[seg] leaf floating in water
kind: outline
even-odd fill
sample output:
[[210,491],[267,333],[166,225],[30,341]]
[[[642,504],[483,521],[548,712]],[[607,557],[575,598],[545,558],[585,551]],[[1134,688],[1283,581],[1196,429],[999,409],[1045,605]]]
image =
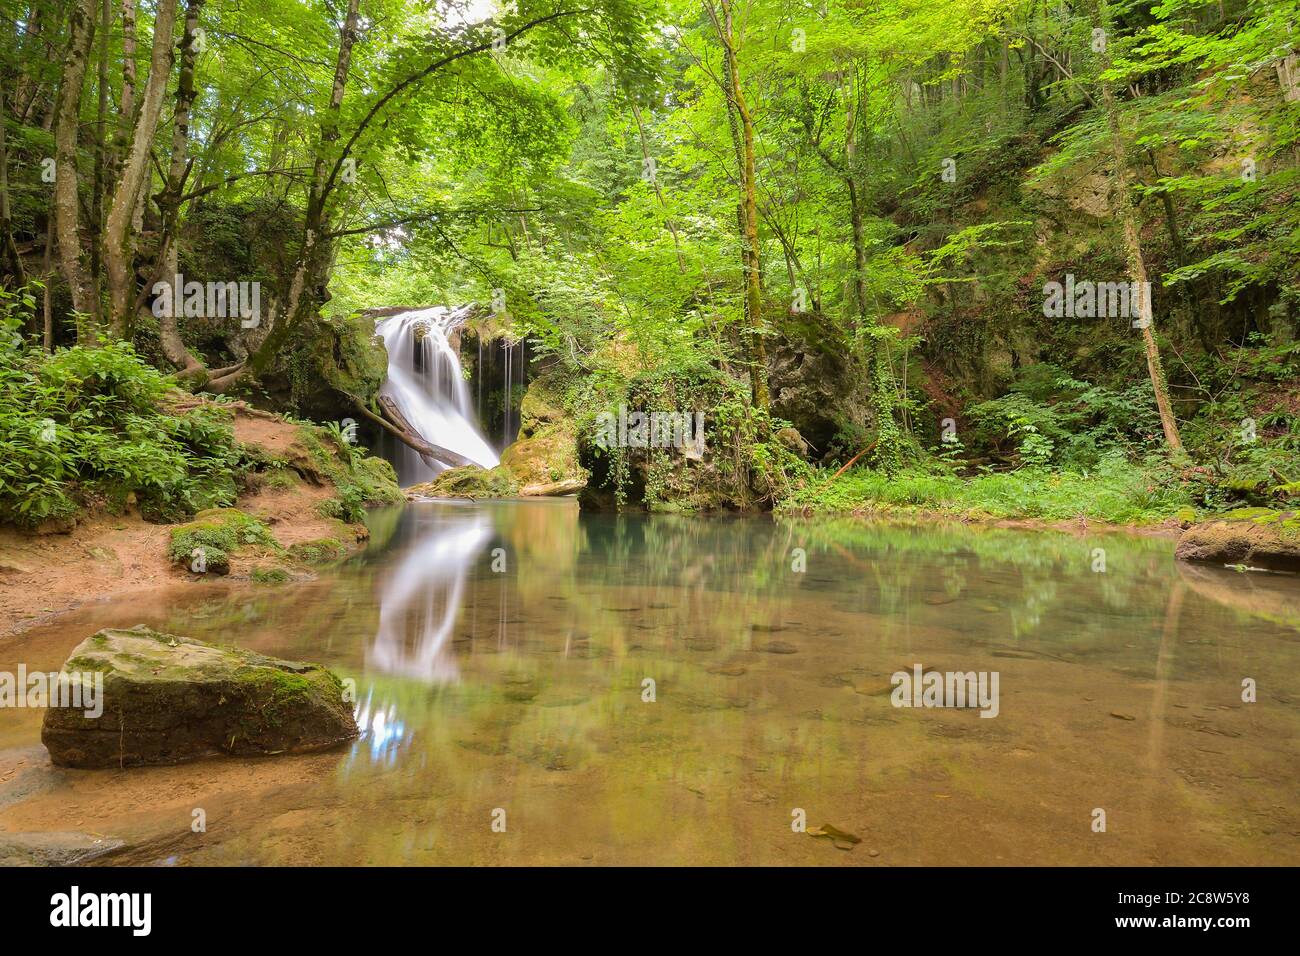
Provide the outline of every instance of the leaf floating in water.
[[829,823],[818,827],[811,828],[806,831],[808,835],[815,838],[831,840],[837,849],[846,850],[852,850],[854,846],[862,842],[861,838],[851,833],[842,830]]

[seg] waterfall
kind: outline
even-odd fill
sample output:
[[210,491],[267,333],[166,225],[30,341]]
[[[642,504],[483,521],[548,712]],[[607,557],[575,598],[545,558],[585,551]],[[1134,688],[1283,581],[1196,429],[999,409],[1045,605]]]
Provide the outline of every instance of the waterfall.
[[[375,331],[384,341],[388,354],[388,372],[380,394],[391,398],[420,436],[429,442],[455,452],[488,469],[499,464],[499,458],[479,432],[457,352],[452,347],[448,336],[469,316],[470,306],[455,309],[438,307],[402,313],[378,320]],[[431,479],[444,467],[430,468],[415,451],[404,445],[398,449],[397,469],[400,482],[407,485]]]

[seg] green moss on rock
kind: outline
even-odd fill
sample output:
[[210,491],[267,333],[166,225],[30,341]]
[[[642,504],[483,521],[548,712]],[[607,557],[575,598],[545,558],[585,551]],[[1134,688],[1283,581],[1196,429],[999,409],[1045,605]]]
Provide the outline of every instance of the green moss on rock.
[[102,714],[88,713],[85,707],[48,707],[42,729],[42,740],[56,765],[81,768],[116,767],[173,763],[215,754],[254,755],[313,751],[339,744],[358,735],[351,704],[338,677],[319,665],[281,660],[241,649],[224,647],[141,627],[102,630],[75,648],[62,669],[103,674]]
[[174,562],[190,569],[201,555],[203,568],[210,573],[225,574],[230,571],[230,558],[243,547],[257,547],[279,552],[280,547],[264,524],[256,518],[234,508],[217,508],[200,512],[192,521],[171,529],[168,556]]
[[519,492],[519,483],[508,468],[500,465],[490,470],[484,469],[476,465],[468,465],[446,470],[431,481],[408,488],[408,495],[415,497],[435,497],[480,499],[515,497]]

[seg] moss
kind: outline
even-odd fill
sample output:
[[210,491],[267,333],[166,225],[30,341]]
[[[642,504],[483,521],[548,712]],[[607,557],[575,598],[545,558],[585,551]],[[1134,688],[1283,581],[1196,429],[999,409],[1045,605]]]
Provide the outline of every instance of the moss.
[[254,582],[262,584],[278,584],[287,583],[290,579],[290,573],[283,568],[277,567],[258,567],[251,570],[250,577]]
[[266,487],[274,489],[285,490],[295,487],[298,483],[298,478],[291,468],[280,464],[273,465],[265,472],[264,477]]
[[385,460],[366,455],[361,449],[345,442],[325,428],[303,423],[299,428],[299,438],[310,456],[313,466],[337,488],[338,496],[317,509],[324,516],[351,522],[362,521],[367,506],[401,503],[404,499],[391,465]]
[[476,465],[466,465],[445,470],[433,480],[413,487],[410,491],[421,496],[476,499],[513,497],[519,493],[519,483],[508,467],[501,465],[489,470]]
[[201,512],[190,522],[172,529],[168,551],[169,558],[176,563],[191,568],[197,550],[202,552],[205,569],[219,573],[228,571],[231,556],[243,547],[252,546],[264,547],[276,553],[282,550],[264,524],[256,518],[234,508],[217,508]]
[[346,556],[347,548],[343,542],[334,538],[321,538],[292,545],[289,549],[290,556],[309,565],[324,564],[336,561]]
[[1259,507],[1251,507],[1232,510],[1216,517],[1225,521],[1249,521],[1257,525],[1271,527],[1287,538],[1300,535],[1300,511],[1284,511]]

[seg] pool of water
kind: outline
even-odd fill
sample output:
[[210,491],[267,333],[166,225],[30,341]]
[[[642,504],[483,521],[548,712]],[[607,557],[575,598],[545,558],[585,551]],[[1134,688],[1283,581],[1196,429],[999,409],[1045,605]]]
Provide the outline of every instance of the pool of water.
[[[51,847],[116,847],[108,862],[184,864],[1300,864],[1300,812],[1296,807],[1300,730],[1300,583],[1291,577],[1178,566],[1169,539],[937,525],[581,514],[570,501],[417,504],[372,516],[373,544],[365,554],[302,585],[189,584],[141,601],[94,605],[0,644],[0,669],[55,669],[97,627],[140,624],[288,658],[323,661],[357,682],[362,738],[332,753],[255,759],[216,758],[174,767],[89,772],[54,769],[39,742],[40,710],[0,709],[0,860],[51,859]],[[996,717],[973,707],[896,707],[891,674],[915,669],[998,675]],[[1245,679],[1255,683],[1256,702],[1242,701]]]

